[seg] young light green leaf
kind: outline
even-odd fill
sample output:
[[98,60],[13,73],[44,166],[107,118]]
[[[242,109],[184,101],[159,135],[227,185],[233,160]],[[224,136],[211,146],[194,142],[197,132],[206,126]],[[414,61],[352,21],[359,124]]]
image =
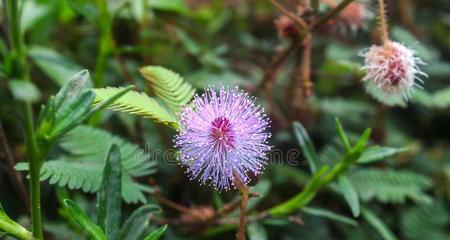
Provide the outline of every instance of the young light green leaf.
[[69,81],[65,82],[63,86],[61,88],[56,95],[54,100],[55,102],[55,108],[58,109],[64,104],[71,101],[67,101],[79,95],[85,88],[89,79],[89,74],[88,70],[82,70],[70,77]]
[[41,94],[38,88],[30,81],[21,80],[17,80],[13,79],[13,80],[8,81],[9,87],[15,99],[21,101],[33,103],[39,101],[41,97]]
[[115,143],[109,148],[103,172],[103,177],[101,190],[98,192],[97,209],[97,220],[100,227],[105,230],[108,240],[113,240],[119,238],[121,215],[121,191],[122,167],[119,147]]
[[316,151],[314,146],[307,132],[301,123],[298,122],[294,122],[293,125],[294,133],[297,140],[309,164],[311,172],[315,173],[317,169],[317,165],[318,159]]
[[362,215],[372,227],[374,227],[383,238],[385,240],[397,240],[397,239],[390,229],[384,224],[382,220],[371,211],[367,209],[363,208],[365,209],[362,209]]
[[139,240],[144,230],[148,227],[149,223],[149,219],[151,215],[155,213],[160,211],[160,208],[156,205],[144,205],[134,211],[128,218],[123,225],[120,234],[120,239],[135,240]]
[[319,208],[311,207],[305,207],[302,209],[302,213],[303,212],[310,215],[321,217],[328,218],[328,219],[340,222],[354,226],[357,226],[358,224],[355,220],[328,210]]
[[43,72],[51,78],[54,82],[60,86],[63,86],[67,82],[69,77],[74,75],[82,70],[82,68],[54,50],[44,47],[40,46],[36,46],[26,50],[31,58]]
[[107,239],[104,233],[100,227],[93,223],[91,219],[72,201],[70,199],[66,199],[65,198],[64,203],[73,219],[94,239],[97,240],[105,240]]
[[387,158],[395,155],[399,153],[404,152],[408,150],[407,148],[397,148],[391,147],[375,146],[371,146],[366,149],[361,156],[357,161],[357,163],[363,163],[361,164],[368,163],[372,163],[374,162],[383,160]]
[[354,146],[352,150],[353,151],[357,152],[362,151],[365,147],[370,136],[372,131],[370,128],[367,128],[363,133]]
[[347,152],[351,150],[351,146],[348,138],[345,132],[339,119],[339,118],[336,117],[335,120],[336,124],[336,128],[343,144]]
[[166,230],[167,229],[167,225],[164,225],[160,227],[149,234],[144,240],[159,240]]
[[345,199],[349,206],[350,206],[352,213],[354,217],[358,217],[360,213],[360,204],[359,200],[358,195],[352,183],[348,178],[347,176],[343,175],[342,174],[339,178],[339,183]]

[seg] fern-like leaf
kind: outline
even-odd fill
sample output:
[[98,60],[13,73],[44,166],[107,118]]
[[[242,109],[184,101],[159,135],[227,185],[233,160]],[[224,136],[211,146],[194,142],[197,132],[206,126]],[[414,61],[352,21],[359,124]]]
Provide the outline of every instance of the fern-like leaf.
[[190,83],[184,81],[182,77],[178,74],[172,71],[162,67],[158,66],[147,66],[140,69],[141,74],[148,80],[152,89],[157,96],[163,100],[164,100],[167,105],[171,107],[174,111],[178,111],[179,109],[190,101],[195,93],[195,90]]
[[[50,184],[56,184],[61,187],[66,186],[70,189],[81,189],[85,192],[96,192],[99,188],[101,184],[104,164],[108,147],[112,144],[116,144],[119,146],[122,158],[123,175],[122,176],[122,197],[127,203],[146,202],[143,192],[148,192],[153,189],[132,181],[132,177],[138,177],[148,175],[155,172],[155,163],[149,161],[148,157],[144,153],[139,147],[126,141],[103,130],[87,126],[79,126],[68,133],[63,137],[60,143],[60,147],[64,150],[68,152],[68,154],[58,159],[48,161],[43,164],[40,175],[41,182],[48,180]],[[28,165],[25,163],[21,163],[16,166],[16,170],[28,170]]]
[[[135,91],[129,91],[121,97],[116,100],[108,106],[108,108],[116,111],[128,113],[141,116],[173,127],[177,127],[177,120],[175,115],[171,109],[165,106],[160,102],[156,99],[148,96],[144,93],[140,93]],[[114,95],[124,88],[119,88],[109,87],[107,88],[102,88],[94,89],[95,95],[96,93],[94,104],[98,104],[104,100]]]
[[431,199],[424,191],[430,187],[432,183],[428,177],[409,171],[370,169],[362,169],[350,174],[351,180],[361,198],[366,201],[374,199],[384,203],[403,203],[408,198],[419,203],[430,203]]
[[450,239],[450,233],[445,231],[445,227],[449,224],[450,219],[446,208],[443,203],[438,202],[437,204],[422,206],[417,206],[410,208],[403,212],[401,220],[401,229],[405,239],[410,240],[417,240],[428,239],[439,240]]

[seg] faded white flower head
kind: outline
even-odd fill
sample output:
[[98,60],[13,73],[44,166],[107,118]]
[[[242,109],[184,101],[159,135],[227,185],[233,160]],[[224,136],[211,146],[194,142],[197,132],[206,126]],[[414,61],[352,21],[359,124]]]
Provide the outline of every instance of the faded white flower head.
[[380,46],[374,45],[367,50],[361,53],[361,56],[365,58],[365,64],[362,69],[366,70],[367,74],[363,79],[367,92],[381,102],[389,106],[399,105],[404,107],[416,87],[421,88],[422,81],[421,77],[427,77],[427,75],[419,69],[419,65],[425,64],[421,59],[416,56],[416,52],[397,42],[389,41]]

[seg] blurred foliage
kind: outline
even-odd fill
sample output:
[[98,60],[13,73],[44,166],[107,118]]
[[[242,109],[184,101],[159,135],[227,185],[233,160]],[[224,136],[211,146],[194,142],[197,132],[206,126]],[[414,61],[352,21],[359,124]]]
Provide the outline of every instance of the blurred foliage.
[[[249,239],[449,239],[450,159],[449,143],[450,101],[450,5],[447,0],[387,1],[392,38],[414,49],[427,64],[423,69],[428,75],[422,90],[417,90],[407,107],[386,109],[366,95],[360,83],[362,59],[357,55],[361,50],[370,46],[376,37],[377,23],[376,17],[367,23],[368,29],[346,35],[332,29],[319,29],[314,35],[312,61],[313,97],[303,100],[308,109],[299,116],[293,113],[290,91],[298,56],[290,56],[277,72],[271,108],[262,79],[276,53],[289,45],[289,39],[278,38],[274,21],[280,14],[269,1],[219,0],[205,1],[199,0],[24,0],[20,2],[22,31],[24,35],[32,82],[9,78],[20,67],[13,64],[3,2],[0,13],[2,28],[0,43],[0,118],[16,160],[25,161],[26,155],[21,123],[20,101],[32,102],[36,113],[44,105],[36,128],[43,138],[57,141],[41,171],[45,239],[88,239],[87,234],[94,234],[100,240],[109,234],[101,224],[94,222],[97,202],[92,192],[103,191],[107,151],[114,142],[120,150],[121,197],[125,202],[122,206],[120,220],[114,219],[120,239],[212,239],[233,239],[235,226],[226,222],[220,225],[186,225],[163,221],[186,217],[161,203],[154,195],[154,184],[165,197],[187,207],[213,206],[218,209],[237,198],[234,191],[219,194],[208,187],[189,182],[181,169],[161,153],[174,147],[171,140],[177,125],[177,110],[205,86],[238,85],[255,95],[272,119],[272,145],[284,155],[283,159],[273,158],[253,189],[262,195],[249,201],[249,219],[256,218],[259,213],[285,201],[300,192],[323,166],[335,166],[347,152],[345,142],[355,144],[363,130],[370,127],[374,131],[367,147],[349,168],[346,174],[322,188],[307,206],[286,216],[272,217],[249,223],[247,229]],[[11,179],[2,154],[0,173],[0,223],[29,226],[28,210],[18,196],[16,185]],[[125,93],[108,108],[119,111],[90,112],[92,103],[105,107],[105,101]],[[93,79],[86,76],[82,87],[70,77],[87,68]],[[339,117],[346,134],[335,130],[335,117]],[[83,112],[73,111],[78,108],[80,95],[84,95]],[[64,94],[54,95],[62,86],[62,92],[78,98],[60,98]],[[28,166],[21,161],[16,167],[25,171]],[[143,162],[136,162],[136,153],[142,153]],[[91,117],[87,125],[75,127],[87,118]],[[290,155],[292,149],[301,150],[301,155]],[[158,203],[163,211],[154,216],[158,209],[153,203]],[[282,1],[291,9],[295,8],[290,1]],[[135,85],[136,89],[129,91],[128,85]],[[236,217],[238,212],[231,212],[230,217]],[[320,8],[320,15],[328,10]]]

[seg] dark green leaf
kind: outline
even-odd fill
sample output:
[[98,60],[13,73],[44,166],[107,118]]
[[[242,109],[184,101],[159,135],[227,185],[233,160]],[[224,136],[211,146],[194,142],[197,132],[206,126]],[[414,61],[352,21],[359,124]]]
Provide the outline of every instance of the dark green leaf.
[[318,159],[316,151],[314,146],[307,132],[301,123],[297,122],[294,122],[293,125],[294,133],[301,148],[303,153],[309,164],[311,172],[315,173],[317,169],[317,165]]
[[354,217],[358,217],[360,213],[360,204],[359,200],[358,195],[351,181],[344,175],[343,175],[339,177],[339,183],[346,201],[350,207],[353,215]]
[[384,224],[382,220],[371,211],[367,209],[362,209],[362,214],[364,218],[368,221],[371,226],[375,228],[382,237],[386,240],[395,240],[397,239],[390,229]]
[[104,233],[99,226],[95,225],[83,211],[73,202],[69,199],[65,199],[64,201],[65,205],[68,209],[70,214],[75,221],[94,239],[97,240],[105,240],[107,239]]
[[160,208],[156,205],[144,205],[134,211],[131,215],[125,222],[122,227],[120,235],[120,239],[135,240],[139,240],[144,230],[148,227],[149,223],[149,219],[151,215],[155,213],[160,211]]
[[103,173],[102,187],[98,194],[98,212],[97,210],[98,218],[98,224],[105,230],[108,240],[113,240],[119,238],[121,215],[121,192],[122,167],[119,147],[115,144],[113,144],[108,151],[108,152]]
[[304,213],[315,216],[328,218],[328,219],[344,223],[354,226],[357,226],[358,224],[355,220],[339,214],[333,212],[325,209],[310,207],[304,207],[302,210]]
[[62,105],[60,109],[57,110],[55,118],[55,123],[53,127],[47,137],[50,139],[54,139],[60,136],[83,122],[88,117],[87,113],[88,113],[93,102],[95,97],[95,93],[90,90],[86,90],[76,97],[71,99],[66,100],[65,104]]

